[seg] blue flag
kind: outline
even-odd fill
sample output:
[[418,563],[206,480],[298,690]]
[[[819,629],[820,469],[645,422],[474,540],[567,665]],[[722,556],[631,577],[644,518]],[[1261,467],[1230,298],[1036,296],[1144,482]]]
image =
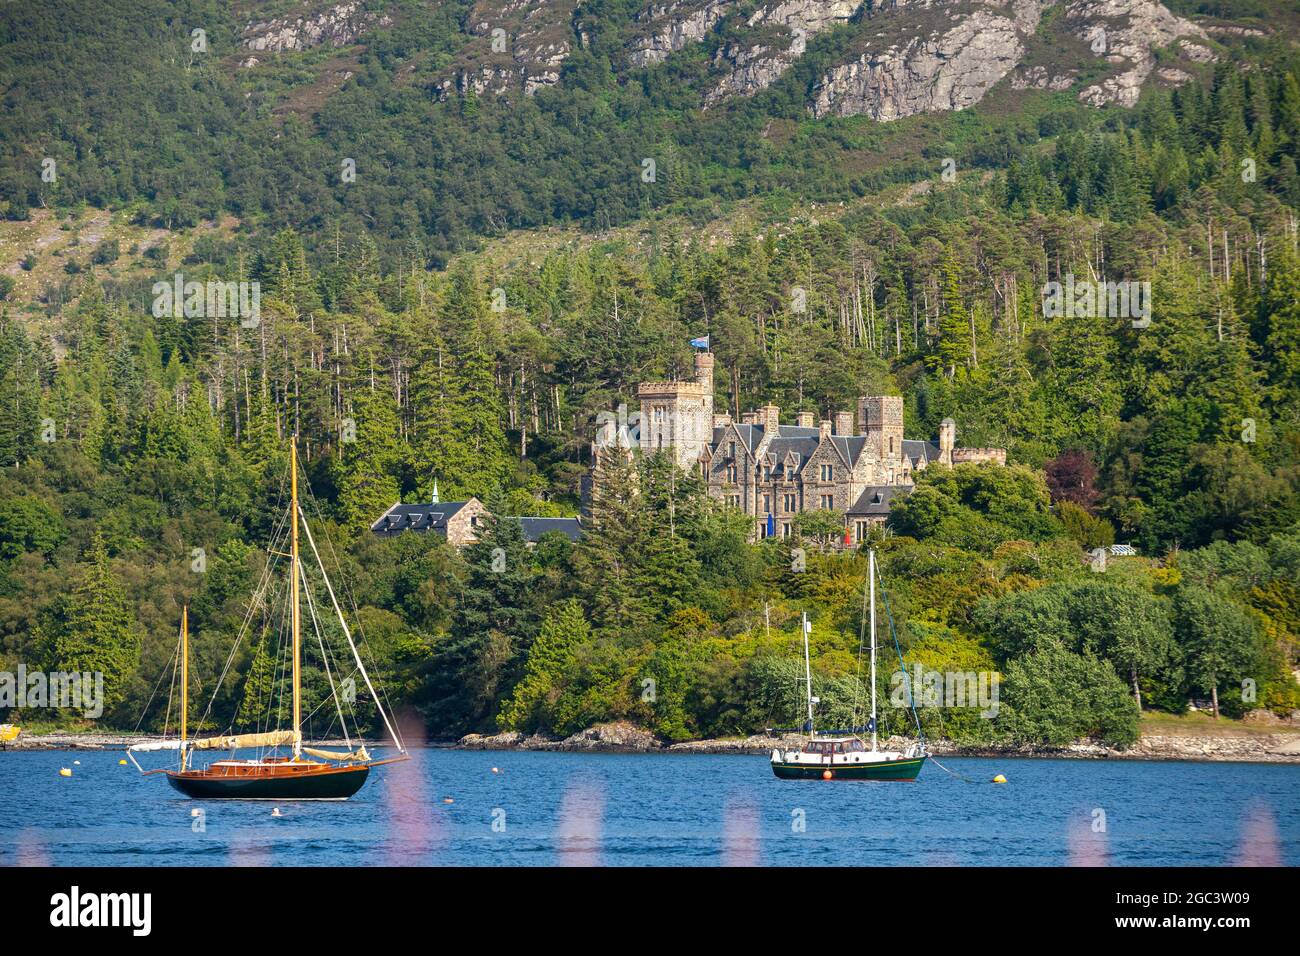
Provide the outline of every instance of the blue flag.
[[774,515],[770,512],[767,517],[767,536],[771,537],[775,536],[775,528]]
[[689,344],[693,347],[707,350],[710,344],[709,340],[709,336],[704,336],[704,337],[692,339]]

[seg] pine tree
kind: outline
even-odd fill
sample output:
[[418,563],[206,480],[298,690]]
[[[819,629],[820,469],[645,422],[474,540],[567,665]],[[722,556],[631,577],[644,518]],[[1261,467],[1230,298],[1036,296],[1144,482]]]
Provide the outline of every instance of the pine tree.
[[78,582],[64,604],[53,646],[56,669],[103,674],[105,712],[110,711],[126,697],[128,681],[138,662],[140,641],[126,595],[110,565],[103,537],[96,532],[80,569]]
[[367,526],[400,498],[400,487],[396,476],[405,458],[405,452],[401,442],[397,413],[388,395],[380,390],[372,391],[363,387],[353,393],[352,416],[356,439],[342,445],[341,460],[337,462],[339,498],[339,506],[345,522],[357,527]]

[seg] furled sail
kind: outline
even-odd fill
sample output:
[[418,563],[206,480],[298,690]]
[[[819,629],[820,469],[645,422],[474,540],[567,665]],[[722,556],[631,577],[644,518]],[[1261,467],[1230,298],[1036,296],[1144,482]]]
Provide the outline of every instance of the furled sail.
[[304,747],[303,752],[315,757],[343,762],[365,762],[371,760],[370,756],[364,747],[360,747],[354,752],[340,752]]
[[299,735],[289,730],[194,739],[186,744],[189,749],[200,750],[214,750],[259,747],[286,746],[296,744],[300,739]]
[[180,749],[181,743],[180,739],[163,739],[165,740],[148,741],[131,745],[128,749],[137,752],[149,752]]

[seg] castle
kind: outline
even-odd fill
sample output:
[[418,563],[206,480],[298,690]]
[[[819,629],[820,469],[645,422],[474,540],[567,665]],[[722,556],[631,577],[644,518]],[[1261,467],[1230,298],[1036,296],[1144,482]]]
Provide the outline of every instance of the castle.
[[[903,438],[903,398],[896,396],[865,396],[858,399],[856,414],[846,410],[835,412],[832,420],[815,421],[812,412],[799,412],[795,424],[781,424],[779,407],[770,404],[741,415],[740,422],[713,411],[713,354],[696,353],[694,380],[643,382],[636,391],[640,401],[639,442],[642,453],[669,452],[682,469],[699,471],[711,495],[754,517],[755,537],[791,536],[795,514],[818,510],[841,511],[845,516],[845,545],[855,545],[864,538],[871,525],[884,523],[894,497],[911,489],[916,473],[935,464],[946,466],[967,462],[1006,463],[1005,448],[956,448],[956,424],[948,418],[940,424],[938,443]],[[609,424],[596,446],[612,444]]]

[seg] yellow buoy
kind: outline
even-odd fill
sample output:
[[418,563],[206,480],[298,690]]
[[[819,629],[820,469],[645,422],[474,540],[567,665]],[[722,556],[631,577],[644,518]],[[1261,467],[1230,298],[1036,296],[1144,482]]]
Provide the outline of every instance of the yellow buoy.
[[999,774],[992,778],[991,782],[997,784],[1003,784],[1007,782],[1006,776]]
[[61,768],[59,772],[60,776],[65,777],[72,777],[72,770],[69,768]]
[[120,760],[119,761],[119,765],[126,766],[128,762],[124,759]]

